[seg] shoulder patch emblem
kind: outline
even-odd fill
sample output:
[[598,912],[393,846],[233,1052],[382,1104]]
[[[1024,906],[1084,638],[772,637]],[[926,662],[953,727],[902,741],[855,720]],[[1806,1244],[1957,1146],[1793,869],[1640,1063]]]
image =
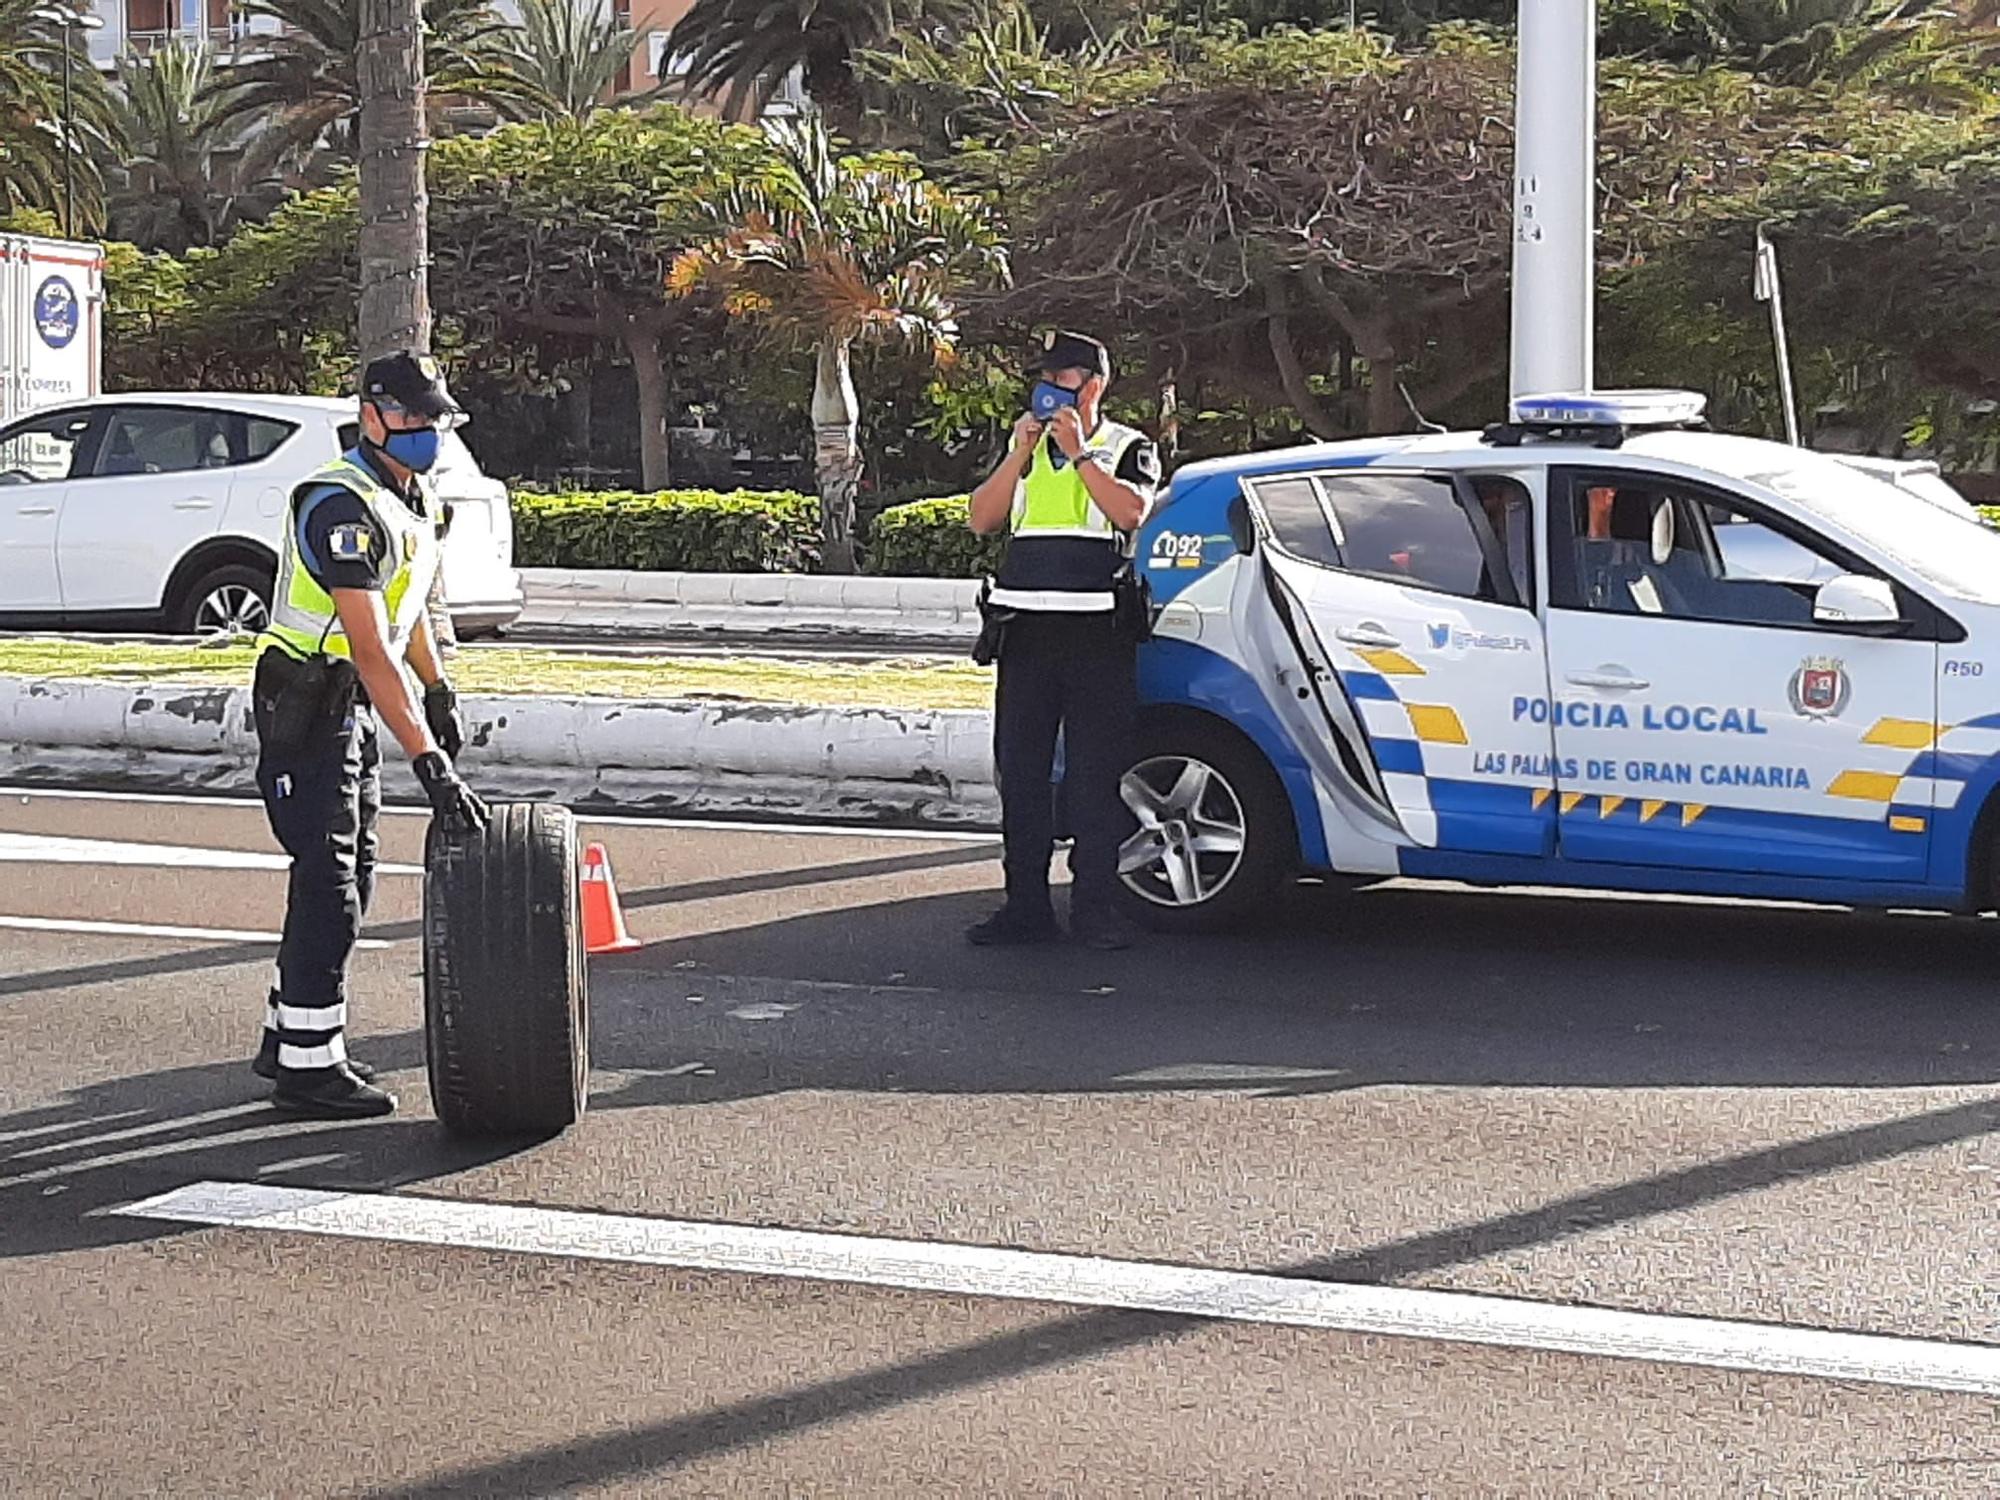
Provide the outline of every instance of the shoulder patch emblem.
[[358,522],[333,527],[329,533],[328,546],[331,557],[336,561],[349,562],[366,561],[373,545],[373,537],[369,527]]

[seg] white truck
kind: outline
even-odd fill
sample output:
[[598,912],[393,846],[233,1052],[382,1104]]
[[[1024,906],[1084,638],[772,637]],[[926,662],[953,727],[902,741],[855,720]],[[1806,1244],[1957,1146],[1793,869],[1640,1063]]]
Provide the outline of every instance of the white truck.
[[0,425],[43,407],[93,398],[101,394],[104,254],[102,245],[0,233]]

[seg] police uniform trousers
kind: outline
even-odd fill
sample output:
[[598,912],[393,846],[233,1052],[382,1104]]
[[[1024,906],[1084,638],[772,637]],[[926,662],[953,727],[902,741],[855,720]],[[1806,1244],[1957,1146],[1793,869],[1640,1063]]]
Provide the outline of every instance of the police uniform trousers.
[[[379,732],[375,714],[364,698],[315,727],[296,748],[272,749],[262,690],[253,694],[260,741],[256,778],[272,831],[291,859],[287,904],[266,1025],[277,1032],[279,1069],[292,1073],[329,1069],[345,1061],[346,969],[374,892],[381,801]],[[267,651],[258,671],[283,670],[276,651]]]
[[1051,779],[1059,734],[1063,751],[1062,799],[1073,844],[1069,860],[1072,877],[1072,917],[1109,915],[1115,895],[1120,849],[1137,827],[1120,794],[1136,720],[1136,645],[1117,628],[1113,612],[1021,612],[1010,619],[999,657],[995,720],[995,755],[1003,806],[1004,864],[1008,906],[1031,918],[1050,910],[1049,871],[1056,813]]

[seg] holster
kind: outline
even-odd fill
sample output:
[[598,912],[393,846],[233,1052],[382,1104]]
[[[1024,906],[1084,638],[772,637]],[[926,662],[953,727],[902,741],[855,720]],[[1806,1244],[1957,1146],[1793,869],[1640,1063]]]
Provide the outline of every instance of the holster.
[[992,604],[990,597],[993,590],[993,579],[989,576],[983,580],[976,602],[982,619],[981,631],[972,648],[971,659],[980,666],[990,665],[998,659],[1003,649],[1009,623],[1018,612],[1011,608]]
[[267,752],[291,754],[325,737],[339,727],[354,706],[360,681],[353,665],[344,659],[320,656],[301,661],[272,646],[262,653],[256,667],[252,697],[253,715],[260,743]]
[[1120,637],[1135,644],[1142,644],[1152,638],[1155,614],[1150,582],[1139,570],[1134,560],[1127,558],[1113,578],[1114,614],[1114,627]]

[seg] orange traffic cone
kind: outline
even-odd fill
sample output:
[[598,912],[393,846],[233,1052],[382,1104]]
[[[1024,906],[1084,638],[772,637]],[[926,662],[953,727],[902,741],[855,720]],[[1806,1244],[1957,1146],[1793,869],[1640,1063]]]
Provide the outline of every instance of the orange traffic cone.
[[586,951],[591,954],[628,951],[644,945],[630,935],[625,926],[607,853],[602,844],[593,843],[587,847],[581,873],[581,885]]

